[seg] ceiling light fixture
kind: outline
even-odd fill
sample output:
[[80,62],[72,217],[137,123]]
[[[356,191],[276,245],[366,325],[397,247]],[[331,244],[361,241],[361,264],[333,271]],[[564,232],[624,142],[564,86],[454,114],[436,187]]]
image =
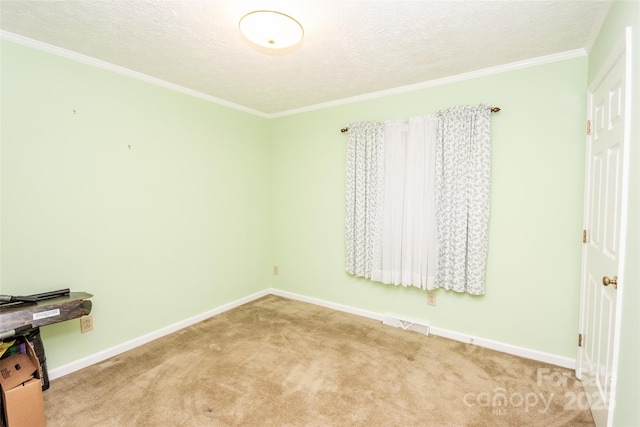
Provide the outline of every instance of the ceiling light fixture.
[[298,43],[303,39],[304,31],[300,23],[293,18],[285,14],[275,11],[259,10],[248,13],[241,18],[239,22],[239,28],[242,34],[250,41],[260,46],[273,49],[280,49],[290,47]]

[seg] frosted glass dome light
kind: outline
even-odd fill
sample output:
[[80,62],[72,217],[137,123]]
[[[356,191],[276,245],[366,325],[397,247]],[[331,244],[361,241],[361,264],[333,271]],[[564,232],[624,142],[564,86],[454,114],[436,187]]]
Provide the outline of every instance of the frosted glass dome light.
[[250,41],[260,46],[273,49],[280,49],[289,47],[295,45],[301,41],[304,35],[304,31],[300,23],[288,15],[274,11],[259,10],[246,14],[240,19],[239,28],[242,34]]

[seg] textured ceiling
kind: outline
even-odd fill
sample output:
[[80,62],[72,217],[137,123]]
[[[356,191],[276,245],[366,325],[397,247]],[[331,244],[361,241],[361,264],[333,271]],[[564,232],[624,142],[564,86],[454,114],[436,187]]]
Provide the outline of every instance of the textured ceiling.
[[[571,1],[559,0],[537,1],[309,1],[240,1],[161,1],[114,0],[54,1],[2,0],[0,4],[0,27],[5,35],[11,33],[85,55],[269,115],[379,91],[391,89],[510,63],[589,47],[611,5],[610,1]],[[245,13],[257,9],[274,9],[295,17],[304,26],[305,36],[302,45],[281,54],[269,54],[250,45],[239,34],[238,21]]]

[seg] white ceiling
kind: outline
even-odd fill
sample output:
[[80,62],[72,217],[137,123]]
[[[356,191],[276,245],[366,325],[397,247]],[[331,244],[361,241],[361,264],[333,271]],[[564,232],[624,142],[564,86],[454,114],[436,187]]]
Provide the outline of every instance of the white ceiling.
[[[484,0],[408,1],[227,0],[164,1],[113,0],[53,1],[0,0],[0,27],[5,37],[16,35],[78,53],[180,86],[267,116],[338,100],[406,86],[511,63],[590,47],[611,4],[609,0],[488,1]],[[301,45],[285,54],[268,54],[249,45],[239,34],[238,21],[245,13],[257,9],[279,10],[296,18],[304,26],[305,38]]]

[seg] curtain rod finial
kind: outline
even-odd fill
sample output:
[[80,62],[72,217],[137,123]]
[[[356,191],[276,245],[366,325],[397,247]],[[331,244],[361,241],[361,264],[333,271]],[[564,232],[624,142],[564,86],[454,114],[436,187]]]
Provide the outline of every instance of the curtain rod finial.
[[341,133],[345,133],[348,132],[349,128],[347,127],[341,129]]

